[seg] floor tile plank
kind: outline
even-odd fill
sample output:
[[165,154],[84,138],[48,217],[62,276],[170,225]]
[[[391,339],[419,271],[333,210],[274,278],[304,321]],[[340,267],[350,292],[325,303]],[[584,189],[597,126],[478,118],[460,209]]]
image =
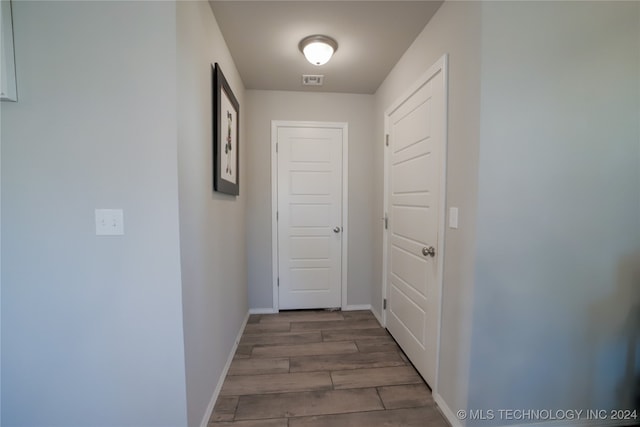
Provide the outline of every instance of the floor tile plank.
[[281,312],[277,314],[272,314],[262,315],[260,323],[288,322],[303,321],[343,321],[344,318],[340,311],[313,311],[309,312],[305,311],[292,311],[288,312]]
[[227,374],[232,376],[239,375],[257,375],[283,373],[289,373],[289,358],[249,358],[247,359],[235,359],[233,360]]
[[315,331],[313,332],[295,333],[287,332],[283,332],[255,335],[243,335],[239,344],[300,344],[318,342],[322,342],[322,336],[321,331]]
[[235,396],[265,393],[276,393],[302,391],[309,391],[329,389],[332,387],[331,377],[328,372],[313,372],[309,373],[292,373],[280,374],[228,376],[225,380],[220,395],[223,396]]
[[359,320],[351,320],[319,321],[309,321],[291,322],[291,331],[303,331],[329,329],[335,330],[338,329],[360,329],[375,328],[380,327],[376,319],[365,319]]
[[257,345],[253,347],[252,357],[290,357],[295,356],[320,355],[335,354],[356,353],[358,350],[354,342],[346,341],[340,341],[338,342],[322,342],[306,344],[278,345]]
[[239,398],[238,396],[232,396],[228,397],[222,397],[218,398],[211,416],[209,422],[231,421],[234,419],[237,405]]
[[247,322],[248,324],[259,323],[262,315],[260,314],[250,314]]
[[246,324],[243,334],[247,335],[252,334],[262,334],[272,332],[288,332],[290,329],[290,322],[279,322],[277,323],[256,323]]
[[209,423],[207,427],[288,427],[288,421],[285,417],[285,419],[278,419],[246,421],[226,422],[213,423]]
[[331,376],[335,389],[374,387],[382,386],[406,384],[414,384],[423,383],[422,379],[417,373],[414,368],[407,366],[400,366],[398,367],[390,367],[366,369],[360,369],[331,372]]
[[356,343],[360,352],[375,352],[394,351],[398,351],[399,348],[395,341],[389,336],[386,337],[380,337],[362,340],[356,340]]
[[241,396],[239,402],[235,420],[288,417],[368,411],[384,409],[377,392],[375,388],[367,389],[339,390],[331,390],[307,392],[264,395]]
[[358,353],[335,355],[315,355],[290,358],[290,372],[334,371],[343,370],[369,368],[375,368],[397,366],[403,366],[405,363],[398,352],[385,352],[381,353]]
[[369,319],[376,319],[372,312],[369,310],[359,310],[355,311],[342,311],[342,316],[343,314],[344,319],[349,320],[360,319],[358,320]]
[[431,392],[425,384],[414,384],[412,385],[406,385],[379,387],[377,390],[386,409],[396,409],[435,405]]
[[289,427],[398,427],[448,427],[448,425],[442,416],[434,406],[427,407],[404,409],[377,411],[332,415],[325,415],[308,417],[292,418],[289,421]]
[[358,329],[326,330],[322,330],[322,337],[323,341],[333,341],[358,340],[373,339],[383,337],[389,337],[389,333],[383,328],[378,327],[376,328]]
[[238,346],[235,353],[234,358],[246,358],[250,357],[253,347],[253,345],[238,345]]

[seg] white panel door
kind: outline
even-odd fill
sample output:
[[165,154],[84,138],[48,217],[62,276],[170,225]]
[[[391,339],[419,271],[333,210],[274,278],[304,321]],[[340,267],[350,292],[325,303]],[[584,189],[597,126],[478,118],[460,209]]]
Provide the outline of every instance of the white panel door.
[[429,385],[434,388],[437,364],[440,307],[439,258],[441,254],[443,236],[439,235],[443,207],[441,202],[444,166],[445,95],[442,68],[435,67],[434,71],[413,94],[401,102],[388,116],[389,150],[387,154],[387,210],[389,218],[387,240],[387,327]]
[[278,272],[279,276],[278,299],[280,309],[326,308],[341,307],[342,211],[342,129],[305,127],[279,127],[277,131],[278,243]]

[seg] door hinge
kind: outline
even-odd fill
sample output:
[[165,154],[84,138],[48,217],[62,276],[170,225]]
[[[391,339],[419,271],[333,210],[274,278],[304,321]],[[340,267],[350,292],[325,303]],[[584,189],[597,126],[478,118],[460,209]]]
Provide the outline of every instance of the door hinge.
[[383,310],[386,310],[387,306],[387,299],[385,299],[387,298],[383,299]]
[[277,279],[277,285],[279,288],[280,285],[279,276]]
[[279,211],[277,211],[276,214],[276,221],[280,220],[279,219]]
[[388,215],[386,212],[383,219],[384,221],[384,226],[385,230],[388,229],[388,224],[389,220]]
[[278,151],[278,145],[280,144],[276,143],[276,148],[275,146],[276,152],[277,154]]
[[389,134],[386,134],[385,137],[385,145],[388,146],[389,146]]

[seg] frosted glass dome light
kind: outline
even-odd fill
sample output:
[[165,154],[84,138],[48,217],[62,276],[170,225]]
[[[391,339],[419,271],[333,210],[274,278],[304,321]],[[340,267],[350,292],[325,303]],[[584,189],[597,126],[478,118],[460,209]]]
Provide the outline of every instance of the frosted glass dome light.
[[333,39],[329,37],[321,35],[315,35],[304,38],[299,44],[299,48],[309,62],[314,65],[319,66],[328,62],[338,47],[337,42]]

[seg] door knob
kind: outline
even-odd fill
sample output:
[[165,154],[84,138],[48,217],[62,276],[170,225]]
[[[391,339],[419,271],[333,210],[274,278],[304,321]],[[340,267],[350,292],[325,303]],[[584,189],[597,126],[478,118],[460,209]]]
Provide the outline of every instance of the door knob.
[[435,257],[435,248],[432,246],[428,246],[430,247],[424,247],[422,248],[422,252],[423,256],[426,256]]
[[341,229],[339,226],[337,226],[333,229],[334,233],[340,233]]

